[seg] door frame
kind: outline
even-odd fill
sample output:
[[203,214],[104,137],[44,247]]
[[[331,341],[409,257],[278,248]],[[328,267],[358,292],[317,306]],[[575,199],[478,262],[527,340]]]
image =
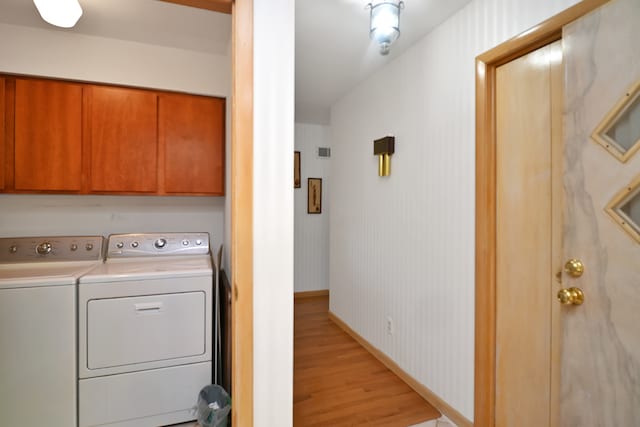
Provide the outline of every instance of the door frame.
[[[561,39],[563,27],[608,2],[608,0],[584,0],[534,27],[486,52],[476,58],[476,214],[475,235],[475,377],[474,400],[474,426],[495,427],[496,376],[496,231],[497,203],[496,152],[496,70],[499,66],[529,53],[545,45]],[[552,409],[554,397],[559,392],[552,389]]]
[[236,426],[254,426],[253,350],[253,206],[253,129],[254,125],[253,106],[254,85],[253,66],[254,51],[253,44],[253,0],[234,0],[232,6],[232,70],[231,155],[231,276],[232,299],[231,322],[232,349],[231,376],[233,409],[231,413],[232,424]]

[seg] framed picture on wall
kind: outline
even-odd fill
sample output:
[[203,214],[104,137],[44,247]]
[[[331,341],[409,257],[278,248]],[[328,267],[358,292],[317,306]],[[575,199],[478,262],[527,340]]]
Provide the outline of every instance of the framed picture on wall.
[[308,178],[308,214],[321,214],[322,189],[322,178]]
[[301,188],[301,170],[300,155],[300,151],[294,151],[294,188]]

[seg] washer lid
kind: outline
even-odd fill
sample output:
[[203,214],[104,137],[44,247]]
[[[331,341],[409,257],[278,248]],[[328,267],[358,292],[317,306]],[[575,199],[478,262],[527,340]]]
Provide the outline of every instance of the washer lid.
[[79,283],[121,282],[126,281],[181,277],[212,276],[213,270],[210,255],[199,255],[197,256],[155,257],[141,258],[129,258],[109,259],[103,264],[93,269],[79,279]]
[[102,262],[88,261],[81,261],[77,262],[52,262],[30,263],[8,264],[0,264],[0,289],[62,285],[73,285],[77,283],[79,277],[96,266],[102,264]]

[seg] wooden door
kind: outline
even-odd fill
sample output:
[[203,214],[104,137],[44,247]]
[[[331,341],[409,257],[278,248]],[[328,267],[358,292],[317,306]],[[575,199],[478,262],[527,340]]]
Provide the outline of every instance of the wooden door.
[[152,92],[133,89],[98,86],[87,86],[85,100],[86,117],[90,150],[90,191],[101,192],[155,192],[157,188],[157,95]]
[[32,79],[16,79],[15,86],[15,190],[33,190],[80,191],[82,176],[82,87],[78,85],[50,80]]
[[[640,4],[635,0],[616,0],[566,26],[563,31],[563,76],[557,80],[551,65],[550,128],[546,123],[544,104],[546,65],[529,55],[503,66],[497,73],[497,233],[496,388],[495,425],[584,427],[609,426],[635,426],[640,418],[640,344],[637,328],[640,299],[640,265],[635,261],[640,253],[640,112],[640,48],[637,43],[637,25],[640,21]],[[564,133],[557,144],[553,98],[562,91]],[[570,259],[580,259],[585,271],[572,273],[563,265]],[[564,289],[574,299],[561,306],[557,298]],[[546,272],[550,274],[546,284],[547,301],[538,285]],[[513,73],[524,75],[520,85],[509,85]],[[541,104],[536,114],[524,114],[533,104]],[[527,98],[526,105],[510,104],[515,98]],[[561,90],[553,91],[554,80],[565,82]],[[537,90],[527,91],[530,85],[537,85]],[[531,73],[522,64],[529,61]],[[539,137],[529,139],[539,129]]]
[[159,137],[160,149],[164,159],[164,166],[160,164],[165,193],[178,193],[224,195],[224,171],[225,157],[224,153],[225,133],[225,99],[176,94],[162,94],[159,98]]
[[559,41],[503,65],[496,70],[496,99],[497,205],[496,218],[496,389],[495,426],[539,427],[552,425],[557,409],[553,402],[557,391],[554,365],[558,349],[552,334],[559,307],[554,301],[554,271],[558,268],[560,252],[560,238],[551,229],[560,219],[559,193],[554,190],[554,177],[560,177],[561,122],[562,84],[561,63],[562,51]]
[[638,35],[640,20],[640,2],[636,0],[617,0],[610,3],[564,28],[566,98],[565,163],[564,186],[566,190],[566,207],[564,233],[564,258],[578,258],[584,263],[584,274],[579,277],[563,276],[564,286],[581,288],[584,293],[584,304],[563,308],[561,383],[561,427],[640,426],[640,290],[640,241],[634,233],[640,231],[640,152],[636,150],[640,140],[640,45]]

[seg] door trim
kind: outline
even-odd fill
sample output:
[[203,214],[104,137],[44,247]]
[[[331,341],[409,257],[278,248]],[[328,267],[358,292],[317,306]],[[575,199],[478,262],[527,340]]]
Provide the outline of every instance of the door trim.
[[499,66],[524,55],[554,41],[561,39],[563,26],[585,15],[608,2],[608,0],[584,0],[534,27],[486,52],[476,58],[476,228],[475,245],[475,360],[474,425],[484,427],[495,427],[496,335],[496,208],[496,111],[495,98],[496,70]]
[[232,332],[232,425],[237,426],[252,426],[254,422],[253,369],[253,125],[253,59],[254,55],[253,42],[253,1],[233,1],[232,18],[232,116],[231,157],[231,234],[232,310],[231,314]]

